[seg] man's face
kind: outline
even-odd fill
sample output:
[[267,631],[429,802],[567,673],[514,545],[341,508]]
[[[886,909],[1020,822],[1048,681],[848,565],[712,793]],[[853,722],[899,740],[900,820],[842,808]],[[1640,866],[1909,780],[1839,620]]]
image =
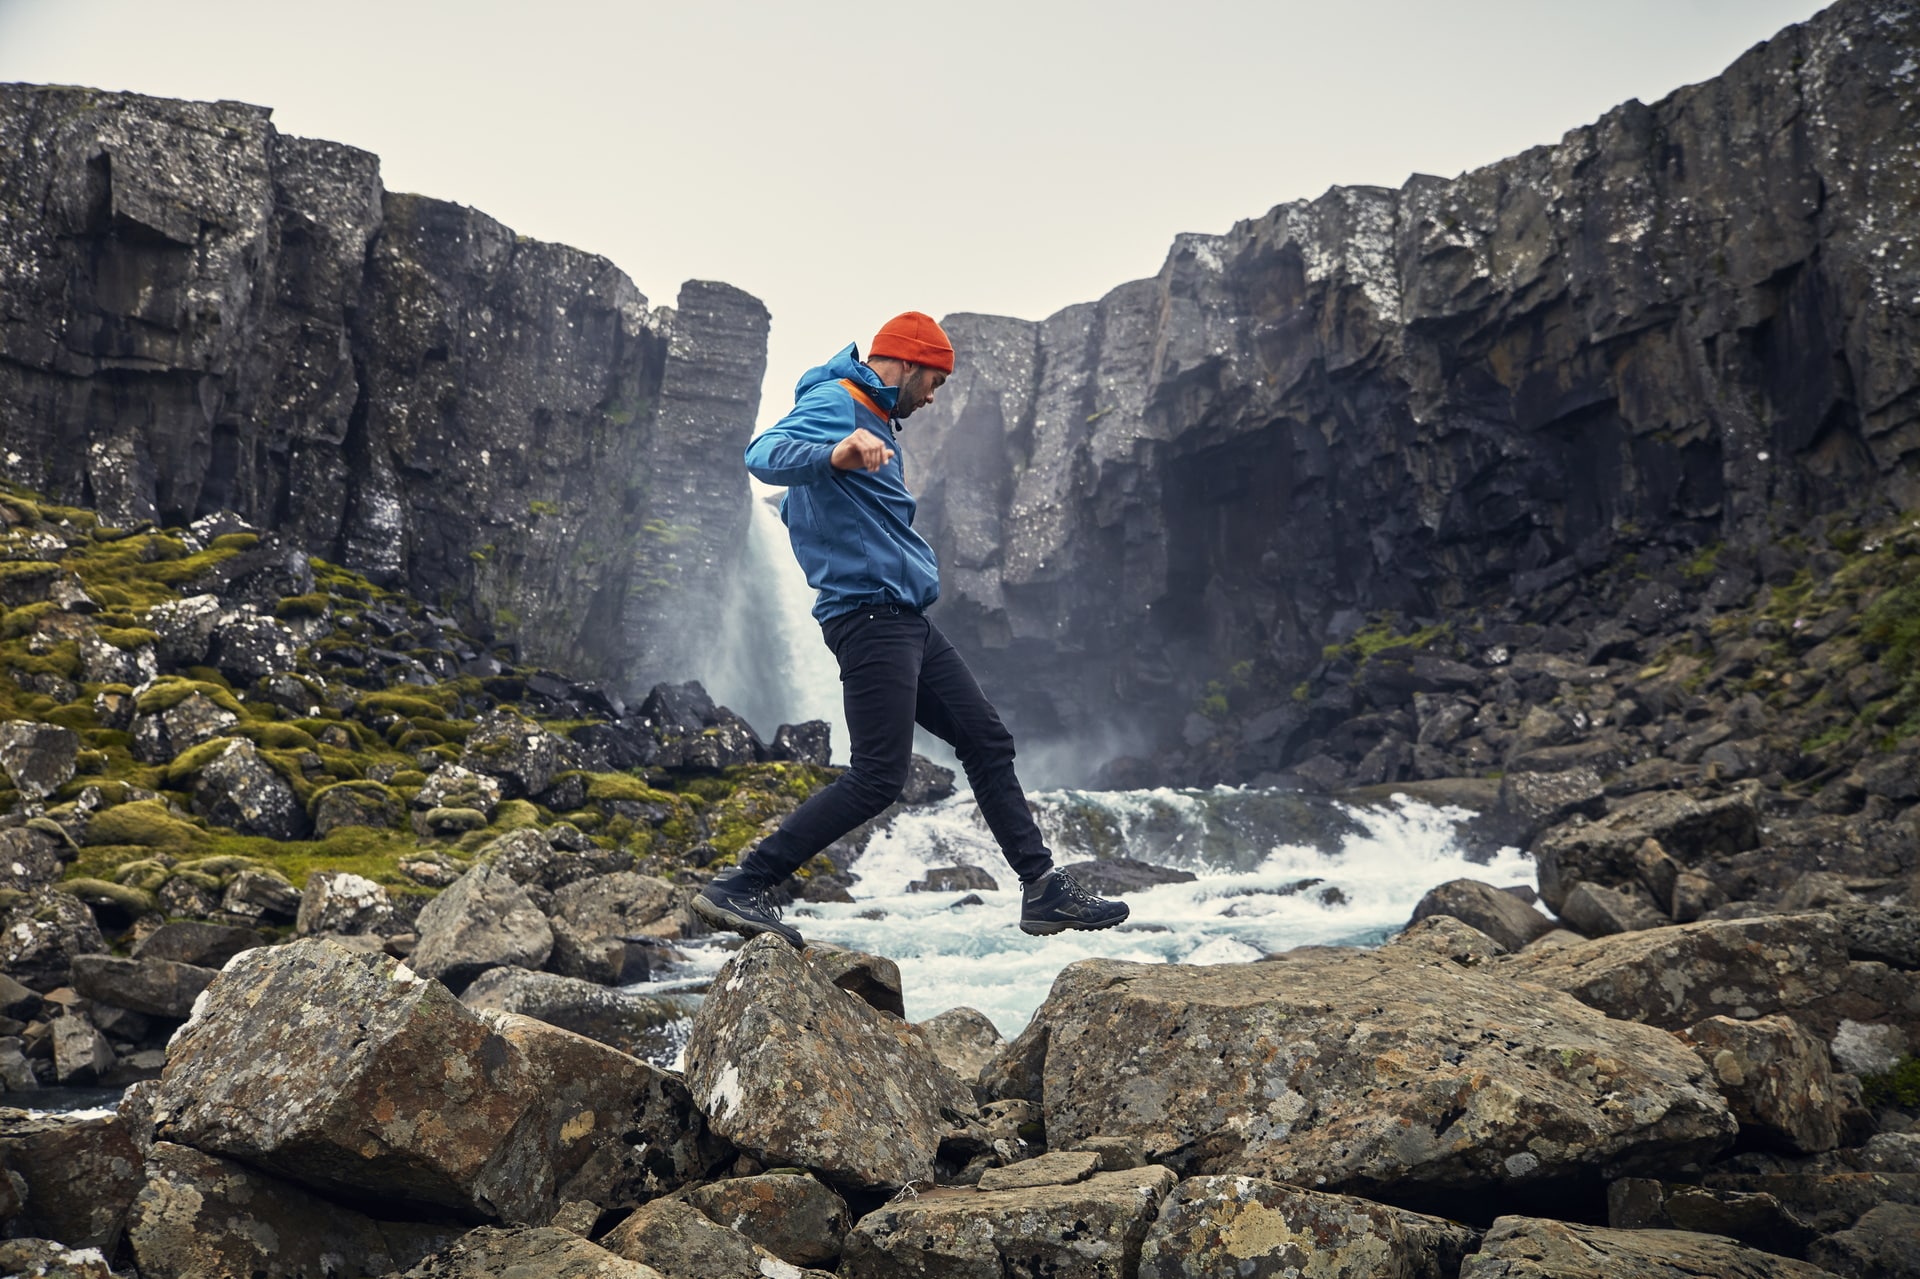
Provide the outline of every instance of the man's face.
[[936,392],[949,377],[945,372],[923,365],[908,365],[899,387],[899,391],[893,415],[899,419],[904,419],[920,408],[932,402]]

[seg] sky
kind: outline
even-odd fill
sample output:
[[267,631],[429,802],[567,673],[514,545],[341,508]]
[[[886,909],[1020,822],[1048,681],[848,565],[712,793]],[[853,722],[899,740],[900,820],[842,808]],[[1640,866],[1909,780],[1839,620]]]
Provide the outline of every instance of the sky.
[[1157,271],[1177,232],[1213,232],[1336,184],[1400,185],[1413,172],[1451,176],[1559,137],[1630,97],[1649,102],[1719,72],[1743,51],[1822,7],[1811,0],[1078,0],[970,0],[955,4],[717,0],[300,0],[0,0],[0,78],[269,105],[280,131],[348,143],[379,154],[386,187],[471,204],[523,234],[601,253],[626,271],[655,305],[671,305],[685,278],[721,279],[761,297],[773,315],[763,423],[784,412],[797,376],[901,310],[990,312],[1036,319]]

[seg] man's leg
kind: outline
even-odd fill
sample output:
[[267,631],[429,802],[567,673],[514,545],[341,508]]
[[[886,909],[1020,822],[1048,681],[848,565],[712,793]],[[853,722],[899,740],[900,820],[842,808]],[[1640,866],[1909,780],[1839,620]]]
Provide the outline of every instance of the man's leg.
[[693,901],[693,910],[713,926],[747,934],[774,930],[796,946],[803,943],[799,932],[780,922],[765,894],[835,840],[884,810],[899,794],[909,774],[915,705],[927,632],[924,618],[883,608],[867,608],[830,620],[822,631],[840,666],[844,709],[850,735],[850,766],[838,779],[809,798],[733,870],[717,878]]
[[1054,869],[1050,853],[1035,823],[1013,766],[1015,751],[1013,740],[957,651],[930,623],[916,705],[917,722],[956,749],[983,816],[1022,885],[1021,930],[1042,936],[1070,929],[1093,930],[1114,926],[1129,917],[1127,905],[1088,894],[1067,873]]

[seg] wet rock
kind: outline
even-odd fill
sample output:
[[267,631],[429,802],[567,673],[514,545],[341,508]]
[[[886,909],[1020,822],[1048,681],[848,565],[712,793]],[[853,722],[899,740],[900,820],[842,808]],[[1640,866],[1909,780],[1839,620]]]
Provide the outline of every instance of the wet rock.
[[80,738],[72,730],[52,724],[20,720],[0,722],[0,766],[19,793],[28,800],[44,799],[74,776]]
[[653,764],[664,768],[712,771],[756,762],[766,750],[750,726],[734,712],[715,704],[697,680],[679,684],[656,684],[638,712],[640,722],[650,730],[659,746]]
[[537,1279],[668,1279],[650,1266],[625,1260],[567,1230],[545,1227],[505,1229],[484,1227],[468,1233],[407,1271],[404,1279]]
[[1410,922],[1416,922],[1435,915],[1451,916],[1488,935],[1509,951],[1517,951],[1553,928],[1552,921],[1517,896],[1481,882],[1469,879],[1455,879],[1430,890],[1415,907]]
[[1162,884],[1191,882],[1198,877],[1192,872],[1159,866],[1125,857],[1112,857],[1075,863],[1063,867],[1082,887],[1098,896],[1111,896],[1137,891]]
[[831,763],[831,725],[825,721],[813,720],[796,725],[783,724],[778,727],[767,751],[768,760],[801,762],[824,767]]
[[781,1279],[827,1279],[822,1271],[799,1270],[744,1235],[716,1222],[693,1205],[670,1198],[644,1204],[601,1240],[602,1245],[619,1256],[648,1263],[670,1279],[706,1279],[718,1275],[777,1276]]
[[1311,1274],[1329,1279],[1414,1279],[1416,1268],[1403,1225],[1393,1209],[1351,1197],[1320,1193],[1248,1177],[1197,1177],[1181,1183],[1167,1199],[1141,1248],[1139,1279],[1208,1279],[1222,1275]]
[[515,798],[540,795],[549,789],[557,772],[578,766],[578,755],[569,742],[512,709],[502,708],[480,716],[466,742],[459,762],[466,768],[499,779],[504,797]]
[[253,929],[189,921],[177,921],[163,925],[136,943],[131,952],[132,959],[166,960],[217,970],[230,958],[241,951],[265,944],[265,936]]
[[115,1063],[115,1055],[105,1037],[84,1013],[71,1009],[51,1022],[55,1077],[60,1086],[87,1087],[97,1084],[111,1072]]
[[961,1191],[892,1202],[862,1217],[848,1236],[840,1273],[848,1279],[904,1279],[908,1276],[953,1277],[1027,1272],[1065,1279],[1102,1279],[1136,1273],[1143,1243],[1162,1203],[1177,1181],[1168,1169],[1153,1167],[1099,1174],[1079,1184],[989,1193]]
[[982,1071],[1002,1049],[1006,1042],[990,1019],[975,1009],[957,1007],[915,1024],[937,1059],[970,1087],[978,1082]]
[[310,873],[302,893],[296,919],[296,931],[301,937],[318,933],[359,934],[379,931],[394,920],[393,906],[385,887],[358,875],[341,871],[315,871]]
[[276,870],[249,868],[239,872],[228,885],[221,897],[221,908],[229,915],[271,923],[291,923],[296,919],[301,900],[299,892]]
[[1670,922],[1666,916],[1630,893],[1583,881],[1576,884],[1567,892],[1560,911],[1561,918],[1573,929],[1589,937],[1599,937],[1663,927]]
[[315,795],[311,807],[315,836],[321,838],[343,827],[358,826],[380,829],[396,825],[401,817],[400,804],[386,787],[367,782],[345,782],[328,786]]
[[968,865],[930,868],[921,879],[907,884],[908,892],[943,892],[998,891],[999,885],[993,877],[979,867]]
[[0,918],[0,969],[22,984],[43,994],[68,983],[72,960],[80,955],[104,953],[107,948],[91,910],[73,895],[51,888],[38,888],[6,908]]
[[1716,1236],[1675,1230],[1621,1230],[1534,1218],[1503,1216],[1496,1220],[1483,1239],[1480,1251],[1464,1260],[1459,1279],[1556,1279],[1579,1275],[1605,1276],[1609,1279],[1836,1279],[1827,1271],[1803,1262],[1768,1254]]
[[904,997],[901,975],[897,964],[883,956],[849,950],[821,943],[816,943],[808,948],[806,958],[813,971],[877,1010],[895,1017],[904,1017]]
[[97,1247],[111,1256],[117,1246],[129,1208],[142,1181],[142,1158],[128,1129],[117,1117],[28,1116],[25,1112],[0,1109],[0,1163],[25,1182],[24,1208],[7,1225],[8,1234],[54,1239],[74,1247]]
[[621,991],[578,978],[502,965],[481,973],[464,990],[461,1001],[474,1010],[514,1013],[546,1022],[639,1057],[657,1054],[667,1043],[666,1029],[687,1016],[684,1004]]
[[236,738],[225,750],[202,767],[192,787],[192,811],[214,823],[240,832],[285,841],[303,839],[311,827],[291,785],[262,757],[251,741]]
[[1815,1241],[1807,1250],[1808,1261],[1854,1279],[1912,1279],[1920,1274],[1920,1257],[1915,1256],[1915,1241],[1920,1239],[1920,1205],[1891,1203],[1878,1205],[1865,1213],[1849,1228]]
[[1533,843],[1542,898],[1557,914],[1575,883],[1586,881],[1607,887],[1637,879],[1636,852],[1650,838],[1686,865],[1694,865],[1711,855],[1739,853],[1757,846],[1759,838],[1759,812],[1753,791],[1744,789],[1727,795],[1701,800],[1676,792],[1657,792],[1627,801],[1601,821],[1557,827]]
[[1487,968],[1469,969],[1414,948],[1306,948],[1251,965],[1221,968],[1086,961],[1065,968],[1026,1032],[1008,1047],[990,1081],[1004,1088],[1039,1085],[1049,1142],[1062,1147],[1093,1135],[1138,1135],[1148,1156],[1192,1175],[1238,1173],[1347,1192],[1506,1186],[1649,1166],[1672,1167],[1712,1154],[1732,1139],[1735,1124],[1698,1059],[1669,1034],[1618,1021]]
[[840,1256],[851,1224],[846,1203],[834,1191],[809,1175],[775,1174],[729,1179],[687,1191],[687,1200],[713,1221],[738,1233],[791,1265],[831,1267]]
[[40,1084],[25,1054],[23,1042],[19,1035],[0,1036],[0,1093],[16,1093],[37,1091]]
[[436,983],[422,980],[389,958],[355,955],[325,941],[305,940],[237,955],[208,989],[195,1017],[176,1034],[153,1109],[156,1137],[251,1165],[326,1194],[437,1206],[474,1217],[536,1220],[551,1209],[554,1188],[539,1079],[526,1057]]
[[553,944],[552,930],[531,897],[504,870],[486,864],[474,867],[422,909],[416,923],[419,940],[408,963],[420,975],[438,979],[458,991],[487,969],[508,966],[538,969],[547,959]]
[[1825,1049],[1788,1017],[1775,1015],[1744,1021],[1720,1015],[1689,1027],[1683,1035],[1713,1071],[1713,1080],[1739,1120],[1743,1141],[1763,1143],[1797,1153],[1814,1153],[1836,1148],[1843,1133],[1843,1102],[1835,1086]]
[[147,1158],[145,1181],[133,1203],[127,1226],[127,1238],[143,1279],[191,1279],[219,1275],[287,1277],[336,1274],[382,1275],[420,1259],[396,1250],[376,1220],[240,1164],[167,1142],[158,1142]]
[[194,1002],[217,974],[215,970],[158,958],[116,958],[110,954],[82,954],[73,960],[73,988],[86,998],[166,1018],[183,1018],[194,1010]]
[[1816,914],[1695,923],[1602,938],[1546,952],[1530,950],[1500,962],[1513,977],[1563,991],[1613,1017],[1678,1030],[1717,1015],[1747,1020],[1772,1013],[1808,1008],[1838,989],[1848,973],[1843,936],[1832,916]]
[[695,1017],[686,1055],[688,1084],[716,1132],[767,1163],[812,1168],[838,1183],[872,1187],[900,1186],[930,1177],[940,1140],[956,1118],[972,1111],[972,1097],[936,1059],[912,1028],[835,986],[782,940],[769,934],[749,941],[720,971]]
[[24,1238],[0,1240],[0,1273],[34,1279],[117,1279],[98,1248],[72,1248],[51,1240]]

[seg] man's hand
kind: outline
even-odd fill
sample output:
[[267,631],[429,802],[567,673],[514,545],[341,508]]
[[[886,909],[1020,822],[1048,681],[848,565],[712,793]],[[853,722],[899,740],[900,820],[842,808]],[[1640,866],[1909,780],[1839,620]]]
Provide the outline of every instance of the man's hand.
[[835,445],[830,458],[832,468],[840,470],[852,470],[877,471],[893,458],[894,453],[879,437],[863,428],[859,428]]

